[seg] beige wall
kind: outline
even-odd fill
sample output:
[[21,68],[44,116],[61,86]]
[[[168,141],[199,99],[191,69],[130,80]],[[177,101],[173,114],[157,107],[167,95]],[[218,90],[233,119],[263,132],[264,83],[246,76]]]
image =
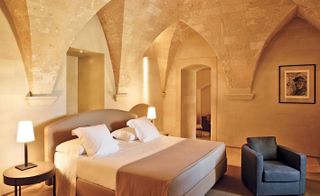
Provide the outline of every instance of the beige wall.
[[96,14],[85,26],[77,35],[75,39],[72,43],[70,47],[78,49],[104,54],[104,72],[105,78],[104,83],[105,81],[104,87],[105,85],[104,93],[105,91],[104,100],[104,104],[106,108],[113,108],[116,104],[113,98],[115,92],[113,72],[109,52],[104,33],[101,26],[100,22]]
[[[65,114],[66,110],[66,96],[65,92],[66,88],[65,77],[66,77],[65,66],[63,66],[54,89],[53,95],[57,96],[57,100],[52,105],[46,106],[29,106],[25,101],[25,97],[27,93],[28,89],[27,81],[23,63],[21,57],[14,35],[3,13],[0,8],[0,91],[1,100],[0,103],[0,122],[1,126],[0,133],[0,152],[1,156],[0,163],[0,174],[8,167],[23,163],[24,157],[23,145],[16,142],[17,123],[21,120],[32,120],[35,127],[35,142],[30,143],[29,148],[29,161],[43,160],[43,124],[49,120]],[[2,183],[3,178],[1,176],[0,181],[0,195],[12,190],[12,187],[6,186]]]
[[205,87],[210,84],[211,78],[210,68],[206,68],[202,69],[198,71],[197,72],[197,89],[200,89]]
[[201,89],[201,114],[202,116],[206,115],[211,114],[211,99],[210,95],[211,93],[210,89],[211,91],[211,86],[209,85]]
[[[145,93],[147,94],[142,96],[142,102],[147,104],[150,105],[155,106],[157,115],[157,119],[153,120],[157,128],[161,131],[167,132],[163,128],[163,98],[160,86],[161,86],[160,82],[159,67],[157,63],[154,59],[155,59],[155,54],[152,48],[148,51],[144,54],[148,57],[148,67],[147,78],[148,84],[146,85],[143,84],[144,80],[142,75],[142,89],[141,88],[142,93],[147,92]],[[142,74],[144,73],[143,68],[142,70]]]
[[128,76],[125,76],[130,78],[130,84],[128,85],[128,89],[125,95],[120,95],[116,101],[115,98],[115,85],[114,81],[113,70],[110,58],[109,50],[104,33],[99,20],[96,14],[85,26],[77,35],[75,39],[72,43],[70,47],[89,51],[104,54],[104,105],[105,108],[114,108],[128,110],[133,107],[133,106],[142,102],[141,82],[142,80],[142,57],[137,64],[130,65],[130,72]]
[[[253,90],[255,97],[253,101],[233,101],[225,98],[225,84],[222,74],[220,77],[218,111],[218,139],[223,141],[228,145],[240,147],[246,141],[246,137],[250,136],[271,135],[275,135],[279,143],[311,155],[320,156],[320,145],[319,141],[320,135],[320,126],[319,119],[320,115],[319,98],[319,91],[317,88],[317,104],[278,104],[278,66],[289,64],[315,64],[320,65],[320,32],[304,21],[300,19],[294,19],[277,34],[265,50],[258,66],[254,83]],[[317,67],[317,74],[319,77],[319,67]],[[319,85],[320,78],[317,77],[317,82]],[[223,72],[219,66],[219,73]]]
[[196,136],[196,71],[191,69],[186,68],[181,70],[181,122],[180,120],[181,128],[181,135],[182,137],[191,138],[195,138]]
[[130,78],[130,82],[125,93],[117,96],[117,100],[114,99],[115,92],[115,88],[112,64],[111,64],[108,46],[105,40],[105,36],[101,27],[100,21],[97,16],[94,16],[78,34],[70,47],[104,54],[105,58],[104,59],[105,63],[104,67],[105,73],[104,106],[106,108],[113,108],[129,110],[136,105],[142,103],[155,106],[157,111],[157,118],[155,123],[159,130],[164,131],[162,127],[163,105],[162,107],[163,100],[160,85],[159,69],[154,57],[154,52],[152,49],[146,52],[144,56],[149,57],[147,69],[147,76],[148,82],[145,91],[143,82],[144,78],[143,57],[136,62],[138,63],[128,65],[130,71],[126,77]]
[[78,57],[72,56],[67,56],[67,62],[66,71],[67,79],[66,77],[67,85],[66,93],[67,95],[67,114],[74,114],[78,113]]
[[105,108],[104,107],[104,54],[90,54],[87,56],[79,57],[78,72],[78,108],[79,112],[101,109]]

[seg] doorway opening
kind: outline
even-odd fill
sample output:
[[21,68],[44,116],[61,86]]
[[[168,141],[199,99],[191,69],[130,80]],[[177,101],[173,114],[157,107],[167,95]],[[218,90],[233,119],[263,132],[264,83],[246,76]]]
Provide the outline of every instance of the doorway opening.
[[99,109],[104,109],[104,54],[81,50],[81,49],[70,48],[67,53],[67,114],[73,114],[81,112]]
[[196,119],[196,136],[199,140],[200,139],[210,140],[211,132],[211,76],[210,78],[211,73],[211,69],[209,68],[203,68],[196,72],[196,106],[197,110]]
[[193,65],[182,69],[181,72],[181,137],[192,138],[204,139],[211,140],[211,118],[212,109],[211,102],[212,98],[211,81],[212,75],[210,67],[205,65]]

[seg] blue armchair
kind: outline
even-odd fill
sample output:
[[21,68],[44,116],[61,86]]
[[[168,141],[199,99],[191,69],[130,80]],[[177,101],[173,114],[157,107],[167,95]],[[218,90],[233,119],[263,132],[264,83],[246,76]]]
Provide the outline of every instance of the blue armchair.
[[300,153],[296,153],[281,145],[277,145],[275,137],[271,136],[272,137],[251,137],[247,138],[247,144],[242,145],[241,164],[241,173],[244,184],[256,195],[300,195],[305,193],[306,179],[306,156]]

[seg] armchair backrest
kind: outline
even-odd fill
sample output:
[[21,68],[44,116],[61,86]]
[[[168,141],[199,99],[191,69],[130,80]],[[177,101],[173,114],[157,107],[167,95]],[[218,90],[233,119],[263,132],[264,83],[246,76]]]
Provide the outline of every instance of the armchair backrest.
[[273,136],[267,136],[265,137],[248,137],[247,140],[248,146],[255,151],[261,153],[263,156],[264,160],[273,160],[277,159],[277,147],[276,138]]

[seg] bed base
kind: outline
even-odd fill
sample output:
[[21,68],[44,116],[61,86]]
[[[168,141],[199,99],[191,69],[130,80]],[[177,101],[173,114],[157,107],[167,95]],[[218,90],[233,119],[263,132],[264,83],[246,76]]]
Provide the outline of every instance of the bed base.
[[[220,161],[220,163],[205,177],[200,181],[190,190],[184,195],[188,196],[194,196],[205,195],[213,186],[224,174],[226,172],[227,166],[227,159],[225,158],[224,160]],[[102,186],[88,181],[80,178],[77,178],[76,190],[76,194],[77,196],[98,195],[111,196],[115,196],[115,191],[111,189]]]

